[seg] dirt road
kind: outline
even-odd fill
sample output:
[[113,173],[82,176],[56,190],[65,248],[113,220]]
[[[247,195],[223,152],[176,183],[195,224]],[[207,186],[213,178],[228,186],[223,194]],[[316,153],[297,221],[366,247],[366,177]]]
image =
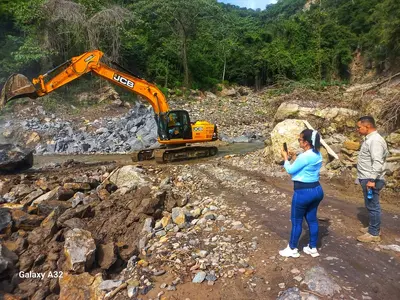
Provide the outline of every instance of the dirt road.
[[[192,284],[184,285],[178,289],[176,299],[205,299],[204,295],[209,299],[276,299],[279,292],[290,287],[298,286],[303,291],[310,291],[301,282],[304,274],[314,266],[322,266],[341,288],[341,293],[332,298],[357,299],[400,299],[400,253],[381,249],[379,245],[399,244],[400,239],[398,217],[400,210],[396,207],[383,203],[382,230],[384,239],[378,244],[363,244],[356,241],[355,237],[360,234],[358,230],[367,220],[367,213],[362,202],[361,191],[356,187],[340,187],[323,178],[322,183],[326,195],[319,210],[320,228],[319,238],[320,257],[314,258],[302,253],[299,259],[290,258],[286,259],[279,257],[278,250],[286,247],[290,231],[290,205],[292,188],[289,176],[283,178],[271,177],[262,172],[239,167],[227,160],[214,164],[205,164],[201,166],[192,166],[191,172],[199,172],[212,183],[212,188],[202,190],[203,194],[212,197],[223,197],[230,208],[243,211],[243,221],[255,221],[248,233],[248,240],[258,240],[257,250],[251,255],[251,264],[257,269],[251,286],[244,278],[228,283],[218,283],[212,287],[203,286],[198,288]],[[300,241],[299,250],[308,243],[307,225],[303,224],[303,234]]]
[[[194,231],[187,244],[198,242],[193,249],[207,249],[212,254],[210,260],[217,255],[224,257],[238,257],[237,263],[223,263],[223,268],[217,264],[217,279],[211,286],[206,282],[199,284],[192,283],[194,274],[199,270],[189,271],[189,267],[179,273],[175,267],[181,264],[170,260],[158,264],[166,271],[164,275],[152,278],[153,287],[146,295],[140,295],[141,299],[202,299],[227,299],[231,300],[276,299],[280,293],[296,286],[311,299],[400,299],[400,253],[393,250],[383,250],[382,246],[400,244],[400,237],[398,219],[400,207],[386,203],[393,203],[390,198],[395,196],[383,193],[382,243],[376,244],[360,244],[355,239],[362,224],[366,225],[367,215],[363,205],[360,188],[351,182],[344,182],[329,180],[324,177],[321,181],[326,195],[319,210],[320,226],[319,246],[321,257],[313,258],[301,252],[300,258],[283,258],[278,255],[278,251],[287,245],[291,227],[290,220],[290,207],[292,192],[290,177],[279,168],[269,169],[261,157],[261,149],[252,153],[213,158],[213,159],[163,165],[143,164],[144,170],[152,170],[154,183],[163,181],[166,176],[170,176],[173,189],[181,190],[183,195],[189,195],[190,201],[207,199],[217,206],[215,214],[224,220],[211,221],[204,230]],[[333,295],[322,295],[304,283],[310,271],[317,266],[322,267],[340,289]],[[78,164],[76,167],[44,170],[30,170],[23,177],[29,181],[34,181],[42,176],[56,179],[60,182],[72,174],[90,173],[91,165],[83,167]],[[219,252],[207,248],[207,241],[224,241],[217,246],[232,244],[240,245],[239,248],[226,248]],[[184,278],[174,291],[160,287],[167,282],[174,280],[177,276]],[[178,249],[183,249],[185,242],[174,231],[169,231],[166,236],[173,242],[180,242]],[[299,249],[306,245],[308,241],[307,227],[304,223]],[[151,265],[157,265],[157,253],[141,258],[151,261]],[[235,220],[244,226],[237,231],[231,227]],[[120,293],[114,299],[127,299],[126,294]],[[228,252],[233,249],[239,249],[243,253]],[[11,180],[18,178],[22,175],[12,175]],[[161,294],[166,298],[157,297]],[[247,249],[241,249],[244,244]]]

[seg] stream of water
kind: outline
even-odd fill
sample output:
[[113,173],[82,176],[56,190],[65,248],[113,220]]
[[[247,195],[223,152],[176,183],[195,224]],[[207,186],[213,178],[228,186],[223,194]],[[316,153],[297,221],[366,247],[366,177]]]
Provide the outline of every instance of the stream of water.
[[[62,163],[70,159],[81,162],[90,163],[114,161],[121,164],[132,164],[131,154],[113,154],[93,154],[65,155],[61,154],[53,155],[40,155],[34,156],[34,168],[39,168],[48,165],[56,163]],[[234,143],[217,147],[219,150],[217,156],[221,156],[237,154],[243,154],[264,148],[264,143],[260,142],[255,142],[253,143]],[[189,160],[188,162],[193,163],[204,160],[204,159]]]

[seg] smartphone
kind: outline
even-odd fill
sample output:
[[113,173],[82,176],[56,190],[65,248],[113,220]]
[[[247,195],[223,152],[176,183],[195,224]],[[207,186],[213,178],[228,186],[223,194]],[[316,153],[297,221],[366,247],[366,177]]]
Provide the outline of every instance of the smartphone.
[[288,153],[287,143],[285,141],[283,144],[283,148],[286,153]]

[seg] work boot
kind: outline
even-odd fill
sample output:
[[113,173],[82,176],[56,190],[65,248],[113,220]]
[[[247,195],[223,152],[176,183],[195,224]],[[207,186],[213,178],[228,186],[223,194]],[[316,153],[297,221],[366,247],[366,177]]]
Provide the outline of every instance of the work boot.
[[362,235],[357,237],[357,240],[361,242],[367,243],[372,242],[379,242],[381,241],[381,237],[379,236],[374,236],[367,232],[368,233],[366,233]]
[[[362,227],[358,230],[363,233],[368,233],[368,231],[369,227]],[[379,237],[381,235],[381,231],[379,231]]]

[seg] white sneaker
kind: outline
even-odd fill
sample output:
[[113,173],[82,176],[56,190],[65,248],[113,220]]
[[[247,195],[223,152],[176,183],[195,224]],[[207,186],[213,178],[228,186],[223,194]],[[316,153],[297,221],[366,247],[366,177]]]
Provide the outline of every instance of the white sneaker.
[[281,250],[280,249],[279,254],[284,257],[289,257],[298,258],[300,255],[297,248],[293,249],[291,249],[289,245],[283,250]]
[[310,248],[308,244],[307,246],[303,248],[304,253],[311,255],[313,257],[317,257],[321,254],[319,254],[317,248]]

